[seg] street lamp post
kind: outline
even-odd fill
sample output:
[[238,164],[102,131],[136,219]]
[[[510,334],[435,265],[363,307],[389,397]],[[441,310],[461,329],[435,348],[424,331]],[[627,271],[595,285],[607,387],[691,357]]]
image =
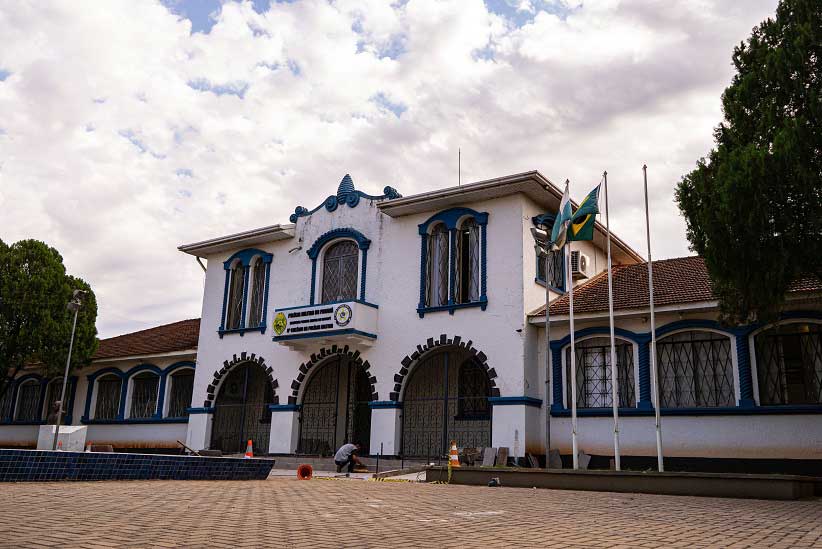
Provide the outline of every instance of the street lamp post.
[[67,308],[74,313],[72,329],[67,359],[65,368],[58,414],[55,429],[53,441],[53,446],[52,450],[56,450],[58,445],[59,430],[61,423],[63,414],[67,383],[71,359],[74,338],[78,314],[82,304],[82,300],[87,292],[82,290],[74,290],[72,300],[67,304]]

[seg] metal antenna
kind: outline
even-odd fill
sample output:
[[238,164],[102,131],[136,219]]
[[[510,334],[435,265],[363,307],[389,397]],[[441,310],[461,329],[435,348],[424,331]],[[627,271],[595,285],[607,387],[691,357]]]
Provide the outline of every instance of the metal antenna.
[[458,148],[458,186],[461,186],[461,150],[462,149]]

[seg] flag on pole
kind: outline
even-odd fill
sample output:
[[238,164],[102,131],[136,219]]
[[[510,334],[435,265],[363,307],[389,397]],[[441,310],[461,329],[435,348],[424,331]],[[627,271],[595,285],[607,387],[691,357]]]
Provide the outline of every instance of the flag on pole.
[[598,204],[601,184],[599,184],[588,194],[571,217],[567,237],[569,241],[593,240],[594,227],[597,213],[599,213]]
[[564,193],[560,203],[559,210],[553,226],[551,237],[551,241],[556,248],[561,249],[565,244],[568,231],[568,226],[571,221],[572,215],[569,191],[569,182],[567,179]]

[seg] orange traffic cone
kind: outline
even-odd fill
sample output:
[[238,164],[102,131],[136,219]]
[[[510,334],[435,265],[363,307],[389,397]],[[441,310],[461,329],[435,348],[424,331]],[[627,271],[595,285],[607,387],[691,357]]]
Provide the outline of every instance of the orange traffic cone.
[[252,440],[250,439],[249,439],[247,444],[246,453],[245,451],[244,459],[249,459],[253,458]]
[[451,448],[449,454],[449,466],[454,467],[460,467],[459,458],[456,442],[453,439],[451,442]]
[[91,451],[92,445],[90,441],[89,443],[87,443],[85,451],[86,453],[90,453],[92,450]]
[[57,449],[58,451],[62,451],[62,441],[58,441]]

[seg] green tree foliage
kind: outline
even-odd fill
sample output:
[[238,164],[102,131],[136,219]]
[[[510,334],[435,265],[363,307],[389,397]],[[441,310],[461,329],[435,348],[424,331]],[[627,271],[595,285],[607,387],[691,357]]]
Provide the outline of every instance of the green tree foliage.
[[97,306],[94,294],[87,282],[66,274],[61,255],[55,249],[37,240],[23,240],[8,246],[0,240],[0,397],[7,391],[10,382],[25,365],[40,364],[47,376],[60,375],[65,367],[73,318],[66,306],[76,288],[89,292],[79,313],[72,357],[72,368],[87,364],[97,347],[96,328]]
[[822,92],[822,3],[818,0],[781,0],[774,19],[767,19],[754,29],[748,41],[736,47],[732,59],[737,72],[722,98],[724,120],[714,132],[716,147],[679,183],[676,200],[687,221],[687,235],[693,250],[705,259],[725,320],[734,323],[753,319],[770,320],[781,311],[789,284],[801,274],[822,274]]

